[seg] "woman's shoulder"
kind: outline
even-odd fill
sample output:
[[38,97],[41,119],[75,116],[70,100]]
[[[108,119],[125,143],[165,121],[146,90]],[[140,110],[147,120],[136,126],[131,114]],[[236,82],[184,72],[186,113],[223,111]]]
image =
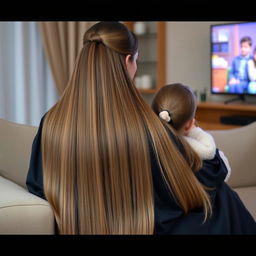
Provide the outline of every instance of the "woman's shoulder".
[[40,147],[41,142],[41,138],[43,126],[45,118],[45,117],[47,113],[45,113],[42,117],[39,123],[38,129],[35,137],[33,141],[33,145],[32,149]]
[[38,130],[39,131],[41,131],[44,123],[45,118],[48,112],[46,112],[41,118],[39,123]]

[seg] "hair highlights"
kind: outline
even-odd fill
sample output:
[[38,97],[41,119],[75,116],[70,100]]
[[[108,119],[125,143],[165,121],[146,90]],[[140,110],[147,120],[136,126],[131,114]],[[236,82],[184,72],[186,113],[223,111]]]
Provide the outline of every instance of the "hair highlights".
[[131,80],[127,71],[125,63],[125,56],[130,53],[133,57],[138,50],[137,38],[123,24],[116,22],[100,22],[89,29],[84,36],[84,45],[78,57],[73,74],[62,96],[58,102],[46,115],[43,127],[42,141],[44,188],[46,197],[53,208],[60,234],[152,234],[154,230],[154,200],[149,145],[151,140],[164,176],[172,192],[180,205],[186,212],[195,207],[205,207],[207,213],[209,206],[209,200],[204,190],[195,177],[188,164],[170,140],[163,124],[144,101]]

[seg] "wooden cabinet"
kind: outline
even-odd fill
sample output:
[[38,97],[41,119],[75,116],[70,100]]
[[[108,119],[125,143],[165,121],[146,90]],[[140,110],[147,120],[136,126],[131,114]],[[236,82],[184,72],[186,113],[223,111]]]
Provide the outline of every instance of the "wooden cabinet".
[[256,104],[248,104],[244,103],[238,104],[227,104],[215,102],[201,102],[203,103],[198,103],[196,114],[196,120],[197,120],[200,127],[206,130],[212,130],[231,129],[236,128],[241,126],[237,125],[230,125],[222,124],[220,121],[220,117],[225,116],[230,116],[234,115],[241,116],[256,116]]
[[137,22],[124,22],[125,25],[135,33],[138,39],[139,43],[139,57],[137,63],[138,69],[135,78],[135,83],[140,92],[143,93],[153,94],[161,87],[165,84],[165,54],[166,56],[165,47],[165,22],[140,22],[143,27],[144,25],[144,31],[140,33],[136,30]]

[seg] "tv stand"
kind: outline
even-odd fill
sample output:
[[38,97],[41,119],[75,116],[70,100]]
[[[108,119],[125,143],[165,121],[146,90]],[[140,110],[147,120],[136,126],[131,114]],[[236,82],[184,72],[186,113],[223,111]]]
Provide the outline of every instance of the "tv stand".
[[228,103],[241,100],[241,101],[245,102],[245,95],[241,94],[242,95],[238,95],[238,97],[224,101],[224,104],[228,104]]
[[205,101],[207,102],[202,102],[198,103],[197,108],[196,115],[196,119],[198,122],[199,126],[206,130],[216,130],[231,129],[240,127],[243,125],[233,124],[223,124],[221,121],[221,117],[230,116],[237,116],[242,117],[242,116],[250,118],[256,117],[256,104],[248,104],[243,102],[234,104],[226,104],[218,102],[213,102]]

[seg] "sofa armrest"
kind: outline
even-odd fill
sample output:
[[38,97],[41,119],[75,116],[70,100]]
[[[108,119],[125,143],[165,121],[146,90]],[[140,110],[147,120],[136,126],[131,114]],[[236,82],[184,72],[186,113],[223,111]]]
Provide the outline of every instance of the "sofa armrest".
[[256,122],[252,123],[252,124],[234,129],[226,130],[207,131],[214,137],[216,145],[220,150],[222,150],[227,157],[231,168],[231,173],[230,178],[227,183],[234,188],[243,187],[247,187],[256,186],[256,159],[255,155],[256,143]]
[[255,200],[256,192],[256,186],[252,187],[244,187],[233,189],[236,191],[243,202],[245,206],[248,210],[255,220],[256,222],[256,204]]
[[0,176],[0,234],[54,234],[54,217],[53,212],[48,202],[30,193],[25,189],[9,180],[8,180]]

